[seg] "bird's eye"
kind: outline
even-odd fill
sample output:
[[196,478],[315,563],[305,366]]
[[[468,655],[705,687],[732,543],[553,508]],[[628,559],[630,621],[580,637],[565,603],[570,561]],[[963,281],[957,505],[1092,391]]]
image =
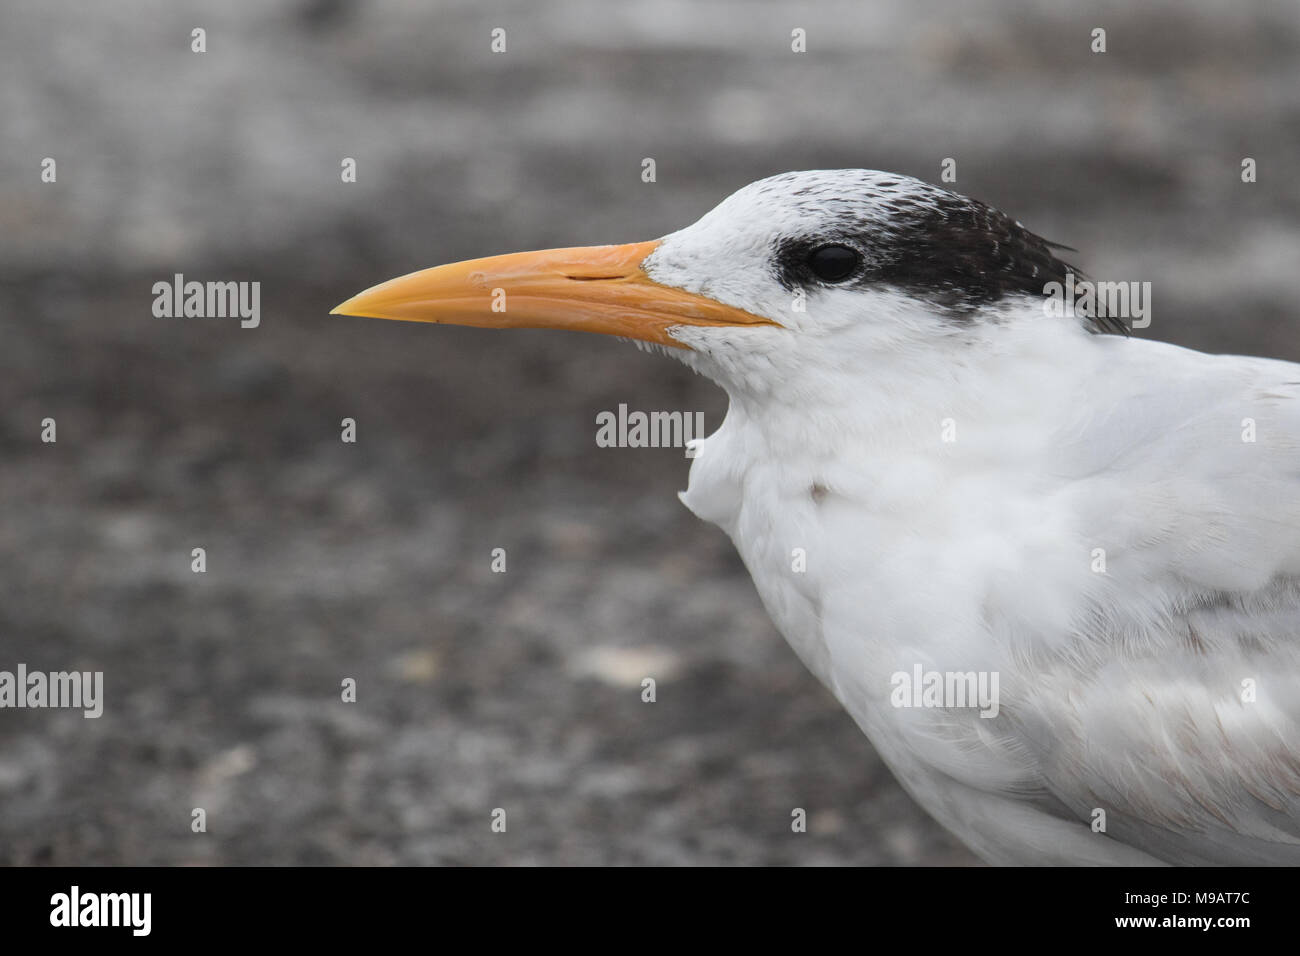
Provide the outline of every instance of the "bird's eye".
[[832,244],[819,247],[809,254],[807,260],[808,267],[817,278],[827,282],[840,282],[848,278],[856,272],[861,264],[861,256],[857,251],[845,245]]

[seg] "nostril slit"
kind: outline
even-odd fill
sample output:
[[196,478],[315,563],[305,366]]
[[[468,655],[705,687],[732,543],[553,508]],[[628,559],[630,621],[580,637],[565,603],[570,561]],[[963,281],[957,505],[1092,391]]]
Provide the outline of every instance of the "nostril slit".
[[621,275],[591,276],[577,275],[567,275],[566,278],[575,281],[606,281],[625,278]]

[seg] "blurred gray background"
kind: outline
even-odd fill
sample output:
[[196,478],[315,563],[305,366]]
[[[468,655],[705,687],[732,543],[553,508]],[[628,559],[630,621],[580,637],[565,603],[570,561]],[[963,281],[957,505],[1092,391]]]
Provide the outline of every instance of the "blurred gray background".
[[[702,410],[710,431],[721,421],[726,397],[675,363],[598,336],[496,332],[327,316],[330,307],[376,281],[440,262],[518,249],[650,239],[688,224],[740,185],[786,169],[851,166],[891,169],[937,182],[943,157],[957,159],[957,190],[992,202],[1044,236],[1077,248],[1076,262],[1098,277],[1153,281],[1153,336],[1203,348],[1300,358],[1295,282],[1300,256],[1300,4],[1277,2],[830,2],[439,2],[316,0],[224,4],[7,0],[0,12],[0,444],[0,669],[104,670],[106,704],[99,721],[62,711],[0,711],[0,863],[968,864],[975,859],[910,803],[855,727],[776,635],[727,539],[676,502],[689,467],[680,450],[597,449],[594,416],[607,408]],[[180,271],[189,279],[261,281],[262,327],[241,330],[237,320],[153,318],[151,285]],[[639,680],[658,677],[658,703],[641,703]],[[341,418],[358,420],[358,444],[339,442]],[[357,159],[359,182],[340,183],[341,158]],[[508,573],[490,573],[492,548],[508,549]],[[207,548],[208,573],[190,572],[191,548]],[[1094,26],[1108,30],[1108,53],[1089,52]],[[489,52],[491,28],[507,29],[507,53]],[[207,29],[208,53],[189,52],[193,27]],[[342,678],[358,680],[358,703],[339,701]],[[808,810],[809,833],[791,833],[793,807]],[[190,833],[192,808],[208,811],[208,833]],[[508,810],[508,833],[489,832],[494,807]],[[57,419],[58,444],[39,441],[44,417]],[[57,159],[58,183],[40,182],[42,158]],[[1259,182],[1240,182],[1245,156],[1258,160]],[[657,159],[658,182],[640,182],[642,158]],[[794,27],[807,30],[808,53],[790,52]]]

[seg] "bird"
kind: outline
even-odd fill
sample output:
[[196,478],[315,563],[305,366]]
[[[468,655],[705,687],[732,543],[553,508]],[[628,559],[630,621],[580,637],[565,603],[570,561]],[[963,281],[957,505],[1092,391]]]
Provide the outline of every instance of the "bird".
[[1124,316],[1051,307],[1055,293],[1083,281],[1064,251],[991,206],[905,174],[841,168],[783,173],[742,187],[690,226],[650,242],[517,253],[437,266],[379,284],[340,304],[334,314],[493,328],[547,328],[605,333],[672,356],[724,388],[730,403],[720,427],[695,443],[683,504],[730,536],[776,629],[855,721],[912,799],[989,865],[1280,865],[1300,862],[1300,365],[1276,359],[1210,354],[1131,334]]

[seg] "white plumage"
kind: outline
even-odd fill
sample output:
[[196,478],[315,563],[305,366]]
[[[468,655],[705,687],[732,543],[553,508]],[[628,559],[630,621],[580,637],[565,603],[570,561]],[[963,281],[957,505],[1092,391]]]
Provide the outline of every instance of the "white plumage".
[[[1048,317],[1039,300],[1018,296],[954,319],[897,290],[829,289],[809,293],[804,314],[790,312],[788,291],[760,275],[765,235],[815,227],[819,211],[796,190],[861,196],[866,173],[848,171],[782,176],[782,190],[743,189],[697,225],[667,238],[646,269],[657,280],[699,290],[746,311],[778,317],[783,326],[745,329],[684,328],[675,333],[694,349],[681,357],[727,389],[732,404],[723,425],[698,450],[683,503],[731,535],[775,623],[808,666],[835,693],[917,801],[989,861],[1015,863],[1300,863],[1300,366],[1279,361],[1204,354],[1152,341],[1092,334],[1070,319]],[[918,663],[937,671],[996,671],[1000,674],[1001,713],[991,720],[972,709],[899,709],[890,704],[890,676]],[[806,551],[806,572],[791,570],[796,547]],[[1091,827],[1097,809],[1106,811],[1104,834]],[[868,199],[860,215],[868,223],[880,206]]]
[[[1300,863],[1300,365],[1199,352],[1115,335],[1115,317],[1063,318],[1044,309],[1043,288],[1074,273],[1044,241],[989,207],[906,177],[861,170],[788,173],[743,188],[695,224],[658,242],[501,256],[425,270],[364,292],[336,312],[478,326],[586,328],[656,344],[722,385],[731,401],[722,427],[699,445],[682,502],[731,536],[774,622],[804,662],[834,693],[916,800],[989,862],[1041,864]],[[997,675],[997,714],[947,698],[922,707],[896,707],[896,677],[914,672]]]

